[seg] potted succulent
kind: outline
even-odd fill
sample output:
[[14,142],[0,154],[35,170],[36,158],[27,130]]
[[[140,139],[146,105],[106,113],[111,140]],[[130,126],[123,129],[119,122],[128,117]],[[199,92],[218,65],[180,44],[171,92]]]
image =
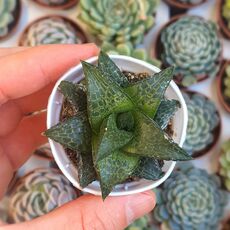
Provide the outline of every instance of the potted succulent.
[[79,1],[80,0],[31,0],[33,1],[39,5],[45,7],[58,10],[63,9],[68,9],[76,5]]
[[88,31],[101,42],[107,41],[111,43],[116,46],[116,45],[129,42],[133,44],[134,46],[137,45],[143,41],[144,34],[154,25],[154,17],[159,0],[135,0],[126,2],[122,0],[111,1],[109,0],[96,0],[98,1],[91,0],[87,1],[81,0],[79,6],[80,6],[79,13],[78,17],[87,28]]
[[21,9],[21,1],[19,0],[4,0],[0,1],[0,16],[1,20],[0,29],[0,41],[7,38],[10,34],[12,34],[18,23],[20,17]]
[[218,3],[218,23],[221,29],[221,30],[225,36],[226,37],[229,39],[230,37],[230,1],[228,0],[219,0]]
[[19,178],[11,193],[9,197],[9,203],[8,214],[10,223],[16,223],[21,222],[28,221],[40,216],[48,213],[54,209],[70,201],[75,199],[81,195],[80,191],[74,188],[68,180],[59,170],[50,168],[39,168],[30,172],[24,176]]
[[85,33],[80,26],[70,19],[66,17],[58,15],[49,15],[51,16],[46,16],[38,19],[29,24],[25,29],[22,34],[19,40],[19,46],[34,46],[46,44],[75,44],[87,43],[88,39]]
[[191,91],[186,91],[182,93],[188,109],[188,124],[185,142],[184,141],[183,147],[190,155],[194,157],[198,157],[202,156],[210,151],[217,142],[220,136],[221,126],[221,120],[220,115],[214,103],[208,98],[204,95],[200,93]]
[[224,210],[227,200],[227,196],[225,192],[220,189],[220,179],[215,175],[210,175],[204,170],[192,167],[187,169],[182,169],[173,173],[169,179],[164,183],[162,188],[158,192],[157,206],[154,210],[154,217],[158,222],[162,223],[162,229],[178,230],[179,229],[213,230],[218,228],[220,221],[224,214]]
[[165,0],[165,2],[169,4],[171,7],[175,8],[184,9],[182,10],[187,10],[189,9],[200,5],[207,1],[208,0]]
[[166,67],[171,65],[175,66],[175,75],[174,79],[179,86],[187,87],[199,81],[201,81],[207,78],[215,77],[219,71],[222,58],[222,47],[216,25],[212,22],[197,16],[190,16],[183,15],[174,17],[165,25],[161,29],[157,37],[155,45],[155,57],[162,60],[163,66]]
[[230,228],[230,217],[229,217],[225,219],[221,225],[221,230],[229,230]]
[[217,91],[219,99],[226,110],[226,111],[230,112],[230,63],[228,60],[222,67],[217,79]]
[[[105,53],[101,52],[98,59],[98,67],[94,65],[97,61],[96,57],[73,68],[59,80],[54,88],[49,101],[47,119],[48,129],[44,134],[49,137],[51,148],[58,166],[74,185],[84,191],[98,195],[102,194],[104,200],[113,189],[112,195],[119,195],[130,194],[150,189],[157,186],[169,176],[176,163],[172,161],[191,160],[192,158],[181,147],[186,129],[187,113],[183,98],[179,90],[171,80],[173,75],[173,67],[168,68],[160,72],[157,68],[142,61],[129,57],[116,55],[111,58]],[[122,73],[119,67],[124,71]]]

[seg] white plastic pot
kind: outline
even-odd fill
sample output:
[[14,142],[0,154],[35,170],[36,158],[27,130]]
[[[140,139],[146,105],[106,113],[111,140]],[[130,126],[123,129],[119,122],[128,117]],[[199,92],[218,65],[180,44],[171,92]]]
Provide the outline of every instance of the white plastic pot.
[[[63,95],[59,92],[58,87],[61,81],[66,80],[76,83],[83,79],[83,72],[81,64],[80,64],[75,67],[71,68],[68,72],[63,75],[56,84],[50,96],[48,104],[47,121],[47,128],[50,128],[58,123],[59,123],[60,115],[63,99]],[[49,140],[54,158],[60,169],[73,185],[82,191],[96,195],[101,195],[100,185],[98,181],[95,181],[85,188],[81,188],[77,180],[77,171],[75,166],[71,162],[63,148],[60,144],[50,139]],[[186,131],[188,119],[187,108],[182,95],[176,84],[172,81],[166,92],[166,97],[169,99],[175,99],[179,101],[182,107],[178,110],[173,119],[173,138],[175,142],[182,146],[186,136]],[[141,192],[155,188],[164,182],[171,174],[175,166],[176,162],[172,161],[166,161],[162,170],[166,173],[160,180],[153,181],[142,179],[132,182],[125,183],[117,186],[114,189],[110,194],[110,196],[117,196],[133,194]],[[122,70],[134,72],[146,72],[150,74],[156,73],[160,71],[160,69],[152,65],[140,60],[125,56],[117,55],[109,55],[112,59],[120,68]],[[98,57],[94,57],[86,61],[90,63],[96,64]]]

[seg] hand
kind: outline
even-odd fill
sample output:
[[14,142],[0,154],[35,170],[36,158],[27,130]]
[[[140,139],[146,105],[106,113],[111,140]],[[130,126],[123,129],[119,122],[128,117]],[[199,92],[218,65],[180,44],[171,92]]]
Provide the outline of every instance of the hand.
[[[12,176],[14,171],[20,167],[28,158],[30,153],[37,147],[48,140],[40,134],[46,129],[45,121],[46,119],[46,113],[30,116],[32,112],[47,108],[48,97],[57,79],[66,71],[73,66],[79,63],[81,59],[83,60],[98,54],[98,50],[96,46],[92,44],[86,45],[54,45],[31,48],[1,48],[0,51],[0,148],[0,197],[2,197]],[[135,219],[152,210],[155,204],[154,194],[151,192],[146,192],[135,195],[119,197],[109,197],[103,202],[101,197],[86,195],[61,207],[46,215],[25,223],[0,227],[1,230],[10,229],[15,230],[44,229],[67,230],[76,229],[91,229],[102,230],[107,229],[111,230],[124,228]]]

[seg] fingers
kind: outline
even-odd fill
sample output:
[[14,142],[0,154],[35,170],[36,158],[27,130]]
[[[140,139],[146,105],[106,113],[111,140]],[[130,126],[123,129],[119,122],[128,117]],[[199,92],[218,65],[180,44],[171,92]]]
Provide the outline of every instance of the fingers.
[[15,54],[15,53],[23,51],[30,48],[31,47],[11,47],[7,48],[0,48],[0,58],[4,57],[8,55]]
[[31,94],[43,88],[48,85],[52,82],[56,81],[59,77],[71,67],[77,64],[82,59],[86,59],[93,56],[97,55],[99,49],[93,44],[85,44],[83,45],[50,45],[30,48],[12,55],[4,57],[0,59],[1,72],[0,81],[0,105],[6,102],[10,99],[14,99],[26,96]]
[[146,192],[130,196],[114,197],[109,197],[103,202],[100,196],[85,195],[74,201],[69,203],[58,209],[42,217],[33,220],[29,222],[17,225],[12,225],[5,228],[11,230],[15,230],[40,229],[61,230],[65,229],[72,230],[82,230],[84,229],[89,230],[93,229],[100,230],[122,230],[133,221],[138,218],[149,212],[154,208],[155,204],[155,197],[153,192]]

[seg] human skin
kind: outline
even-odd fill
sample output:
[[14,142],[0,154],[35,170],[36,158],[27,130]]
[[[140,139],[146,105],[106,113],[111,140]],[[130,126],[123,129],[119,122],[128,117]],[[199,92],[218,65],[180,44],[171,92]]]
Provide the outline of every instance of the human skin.
[[[28,159],[32,151],[42,144],[47,142],[47,138],[40,134],[46,129],[46,112],[35,115],[31,115],[31,113],[45,109],[47,105],[49,95],[57,79],[71,67],[88,58],[97,55],[99,51],[97,47],[93,44],[86,44],[84,45],[50,45],[31,48],[27,47],[7,48],[0,48],[0,160],[1,164],[0,171],[0,198],[3,196],[12,177],[14,172]],[[32,229],[79,230],[84,229],[89,230],[93,229],[100,230],[118,230],[123,229],[134,220],[151,211],[155,205],[155,198],[154,193],[150,191],[133,195],[118,197],[109,197],[103,202],[100,196],[85,195],[53,211],[48,214],[30,221],[19,224],[7,225],[0,223],[0,230],[22,230]]]

